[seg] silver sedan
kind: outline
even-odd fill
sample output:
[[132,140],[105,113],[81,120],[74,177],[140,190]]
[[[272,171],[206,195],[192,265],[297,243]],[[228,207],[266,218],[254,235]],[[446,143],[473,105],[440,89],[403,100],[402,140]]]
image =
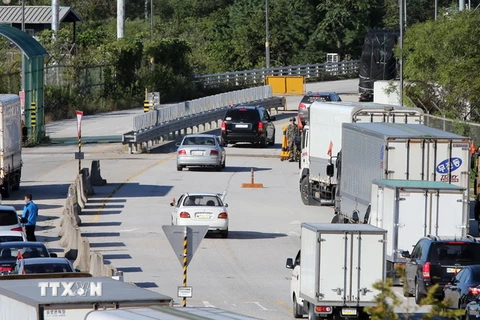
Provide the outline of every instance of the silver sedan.
[[214,167],[218,172],[225,168],[226,158],[225,150],[217,136],[209,134],[189,134],[184,137],[181,143],[177,144],[178,148],[177,153],[177,170],[182,171],[184,167],[195,166],[205,166]]

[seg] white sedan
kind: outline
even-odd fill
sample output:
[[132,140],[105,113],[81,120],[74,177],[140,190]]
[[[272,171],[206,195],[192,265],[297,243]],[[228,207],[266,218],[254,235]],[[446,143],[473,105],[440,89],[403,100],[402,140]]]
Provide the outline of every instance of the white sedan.
[[223,202],[222,195],[214,193],[185,193],[176,201],[171,202],[170,205],[174,207],[171,217],[171,221],[172,225],[185,226],[208,226],[210,232],[216,232],[220,233],[222,238],[228,238],[228,224],[229,222],[227,210],[228,205]]

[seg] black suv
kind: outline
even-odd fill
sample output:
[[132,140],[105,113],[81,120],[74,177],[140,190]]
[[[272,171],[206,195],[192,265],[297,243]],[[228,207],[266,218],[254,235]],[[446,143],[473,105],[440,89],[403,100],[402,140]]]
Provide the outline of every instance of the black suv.
[[260,146],[265,147],[267,143],[271,145],[275,144],[275,127],[272,121],[276,120],[274,116],[270,116],[268,112],[261,106],[235,106],[227,111],[224,119],[221,124],[222,138],[223,143],[227,144],[231,143],[242,142],[258,143]]
[[408,259],[405,268],[404,296],[410,296],[414,295],[417,305],[425,297],[429,288],[437,283],[438,285],[435,296],[443,300],[443,291],[444,287],[463,266],[476,264],[480,264],[480,243],[474,238],[470,236],[458,238],[452,237],[441,237],[429,235],[420,239],[414,247],[411,254],[407,251],[402,252],[402,256]]

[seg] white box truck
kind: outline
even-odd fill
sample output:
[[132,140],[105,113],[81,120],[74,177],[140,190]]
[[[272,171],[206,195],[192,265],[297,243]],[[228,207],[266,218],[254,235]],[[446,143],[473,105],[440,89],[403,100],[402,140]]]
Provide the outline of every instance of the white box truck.
[[[336,198],[334,222],[354,222],[367,223],[369,219],[372,185],[372,181],[382,179],[442,181],[464,188],[465,199],[469,199],[470,165],[470,147],[471,139],[452,133],[416,124],[380,123],[355,124],[346,122],[343,126],[342,147],[340,165],[340,177],[338,197]],[[469,217],[469,203],[467,202],[462,212],[457,213],[463,218]],[[462,236],[468,234],[468,225],[463,225]]]
[[393,279],[395,284],[401,284],[401,279],[396,273],[396,267],[405,264],[406,259],[401,256],[402,251],[410,251],[420,238],[428,235],[443,236],[447,235],[460,237],[465,236],[465,228],[468,223],[468,217],[464,216],[467,200],[465,196],[465,188],[439,181],[411,180],[374,180],[371,187],[371,208],[369,220],[369,224],[387,230],[386,254],[387,264],[387,276]]
[[385,281],[386,271],[385,263],[386,235],[386,230],[367,224],[335,224],[301,223],[301,248],[295,259],[287,258],[286,267],[292,271],[290,296],[293,304],[293,317],[299,318],[308,313],[308,320],[315,320],[321,317],[356,317],[356,319],[369,319],[364,310],[365,307],[375,305],[374,296],[379,293],[372,287],[376,282]]
[[172,306],[174,302],[172,298],[116,280],[106,277],[60,278],[51,278],[0,280],[0,319],[5,320],[56,320],[60,319],[77,320],[84,320],[92,310],[103,309],[121,309],[125,307]]
[[22,152],[22,131],[21,122],[22,120],[20,99],[18,95],[8,94],[0,94],[0,180],[1,193],[3,197],[8,198],[11,190],[17,190],[20,186],[22,163],[21,150]]
[[333,204],[337,185],[337,177],[335,163],[342,144],[342,123],[384,122],[401,123],[423,123],[423,113],[420,109],[405,107],[363,102],[313,102],[309,109],[309,123],[302,129],[302,150],[300,164],[300,194],[304,205],[323,204]]

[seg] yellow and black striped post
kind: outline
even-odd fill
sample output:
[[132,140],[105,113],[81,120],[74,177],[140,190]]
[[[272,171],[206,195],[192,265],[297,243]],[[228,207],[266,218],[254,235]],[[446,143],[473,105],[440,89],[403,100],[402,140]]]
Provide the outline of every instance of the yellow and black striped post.
[[[188,262],[187,258],[188,250],[188,242],[187,231],[187,227],[185,227],[184,234],[184,239],[183,258],[183,286],[186,287],[187,285],[187,268]],[[183,307],[186,307],[186,297],[183,297]]]
[[150,101],[148,100],[144,100],[144,113],[146,113],[150,111]]
[[34,138],[35,137],[36,119],[36,102],[31,102],[30,116],[31,134]]
[[[79,135],[78,138],[78,149],[79,155],[80,155],[82,154],[81,153],[81,148],[82,144],[81,135]],[[78,172],[81,173],[81,157],[82,156],[79,156],[78,162]]]

